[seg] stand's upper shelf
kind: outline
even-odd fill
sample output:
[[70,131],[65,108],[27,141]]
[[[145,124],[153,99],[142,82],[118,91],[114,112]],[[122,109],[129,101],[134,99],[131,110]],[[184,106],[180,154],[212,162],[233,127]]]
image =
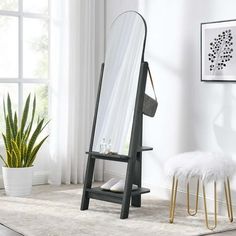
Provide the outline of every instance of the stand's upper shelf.
[[143,146],[138,148],[138,152],[149,151],[153,150],[153,148],[151,148],[153,147]]
[[[85,153],[91,155],[92,158],[108,160],[114,161],[125,162],[129,162],[127,161],[131,158],[127,155],[113,154],[105,154],[93,151],[91,152],[87,152]],[[138,152],[149,151],[154,149],[151,147],[143,146],[138,148]]]
[[97,152],[87,152],[85,153],[91,155],[92,158],[101,159],[108,160],[117,161],[124,162],[128,162],[129,158],[129,156],[116,154],[105,154]]

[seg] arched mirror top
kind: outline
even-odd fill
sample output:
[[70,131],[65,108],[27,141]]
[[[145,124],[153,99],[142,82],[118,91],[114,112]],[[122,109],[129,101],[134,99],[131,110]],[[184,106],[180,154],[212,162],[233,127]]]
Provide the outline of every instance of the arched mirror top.
[[[140,40],[140,45],[142,48],[142,55],[141,60],[144,61],[144,57],[145,45],[146,41],[147,29],[146,22],[142,15],[135,11],[127,11],[118,15],[114,20],[109,28],[108,37],[106,48],[105,60],[106,62],[107,55],[110,54],[110,47],[114,47],[115,43],[114,41],[118,41],[120,40],[120,42],[116,44],[117,46],[121,44],[126,40],[129,39],[129,42],[135,42],[135,38]],[[116,35],[119,33],[121,35]]]

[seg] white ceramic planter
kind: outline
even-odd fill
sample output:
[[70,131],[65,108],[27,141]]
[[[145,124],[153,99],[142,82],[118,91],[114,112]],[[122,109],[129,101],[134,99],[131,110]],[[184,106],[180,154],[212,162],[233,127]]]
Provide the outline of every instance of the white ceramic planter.
[[3,179],[6,195],[11,196],[25,196],[30,195],[32,188],[33,168],[34,167],[18,168],[12,168],[2,167]]

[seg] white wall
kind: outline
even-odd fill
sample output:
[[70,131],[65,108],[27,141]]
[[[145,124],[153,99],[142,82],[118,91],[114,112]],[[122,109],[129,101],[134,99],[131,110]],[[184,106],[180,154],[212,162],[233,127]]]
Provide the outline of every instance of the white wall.
[[[232,19],[236,18],[235,10],[236,6],[236,2],[232,0],[176,0],[128,0],[106,0],[106,27],[108,29],[112,21],[119,13],[129,10],[136,10],[142,14],[146,20],[148,30],[146,47],[145,60],[149,62],[158,96],[159,104],[158,110],[155,118],[144,118],[144,144],[154,147],[154,151],[144,154],[143,159],[143,182],[160,195],[166,197],[170,186],[163,172],[163,165],[168,157],[180,152],[198,149],[214,151],[222,151],[234,156],[236,152],[236,84],[230,83],[204,83],[200,82],[200,23],[214,21]],[[105,177],[108,178],[113,175],[120,176],[125,173],[125,165],[118,165],[112,162],[105,162]],[[235,196],[236,186],[236,182],[234,182],[232,188]]]

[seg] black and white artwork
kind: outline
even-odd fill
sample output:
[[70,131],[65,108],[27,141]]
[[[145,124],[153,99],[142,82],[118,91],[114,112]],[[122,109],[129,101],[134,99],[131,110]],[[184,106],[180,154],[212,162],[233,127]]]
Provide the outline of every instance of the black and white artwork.
[[201,26],[201,81],[236,81],[236,20],[230,20],[228,21],[223,21],[207,23],[202,23]]

